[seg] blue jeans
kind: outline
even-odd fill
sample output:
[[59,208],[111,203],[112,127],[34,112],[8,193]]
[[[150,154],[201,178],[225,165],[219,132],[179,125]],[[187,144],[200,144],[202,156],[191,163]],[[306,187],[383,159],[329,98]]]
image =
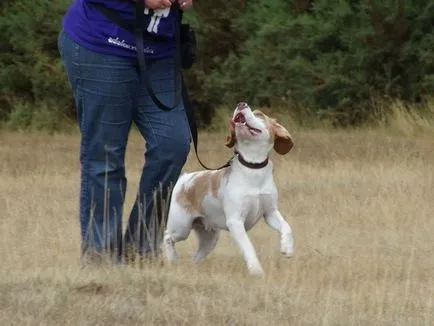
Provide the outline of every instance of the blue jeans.
[[[190,130],[182,101],[171,112],[163,111],[155,105],[140,80],[138,64],[135,59],[101,54],[89,51],[76,43],[62,30],[58,38],[58,47],[73,93],[77,110],[77,118],[81,135],[80,153],[81,173],[80,200],[80,220],[82,243],[82,255],[91,250],[100,252],[108,249],[116,258],[121,258],[123,248],[133,246],[142,253],[150,250],[150,240],[146,236],[153,210],[158,208],[153,198],[154,190],[162,188],[161,199],[166,200],[168,193],[167,189],[175,183],[186,160],[190,147]],[[146,142],[145,159],[136,200],[130,214],[124,237],[122,235],[122,213],[127,183],[124,164],[126,147],[130,129],[133,121]],[[174,59],[147,60],[149,73],[155,95],[166,105],[173,106],[175,99],[175,84]],[[158,212],[161,219],[161,207]]]

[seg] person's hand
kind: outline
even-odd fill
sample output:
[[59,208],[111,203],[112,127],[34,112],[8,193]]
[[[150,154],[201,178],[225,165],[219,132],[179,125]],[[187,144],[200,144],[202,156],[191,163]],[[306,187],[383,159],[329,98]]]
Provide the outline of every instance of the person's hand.
[[171,6],[173,2],[172,0],[144,0],[145,7],[146,7],[150,9],[164,9],[170,7],[172,7]]
[[185,10],[191,7],[192,7],[193,3],[193,0],[177,0],[180,5],[180,8],[183,10]]

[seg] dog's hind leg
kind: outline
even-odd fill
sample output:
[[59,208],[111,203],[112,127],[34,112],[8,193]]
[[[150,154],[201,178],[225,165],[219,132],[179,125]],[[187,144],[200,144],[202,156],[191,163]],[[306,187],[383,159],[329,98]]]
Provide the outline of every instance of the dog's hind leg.
[[202,262],[215,247],[217,243],[219,237],[220,231],[218,230],[206,230],[202,224],[194,226],[194,230],[197,236],[198,240],[198,248],[192,259],[193,263],[198,263]]
[[190,233],[192,224],[192,220],[191,216],[181,209],[173,209],[173,211],[171,207],[171,211],[169,214],[166,229],[164,233],[164,245],[166,257],[169,262],[175,262],[178,260],[178,256],[175,247],[176,242],[182,241],[188,238]]
[[175,248],[175,241],[173,240],[171,235],[169,231],[166,229],[164,233],[164,245],[165,253],[166,257],[169,262],[177,262],[178,260],[178,255]]

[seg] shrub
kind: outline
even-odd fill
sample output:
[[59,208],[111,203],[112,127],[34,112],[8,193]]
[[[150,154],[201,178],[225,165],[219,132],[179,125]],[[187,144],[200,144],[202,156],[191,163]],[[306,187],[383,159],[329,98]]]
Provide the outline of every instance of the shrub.
[[[357,125],[375,117],[372,99],[398,100],[405,105],[420,102],[434,91],[434,2],[427,1],[379,0],[289,0],[253,0],[213,1],[195,0],[195,11],[186,12],[185,17],[197,30],[199,46],[199,60],[193,68],[185,73],[192,99],[198,111],[199,124],[206,125],[212,122],[218,107],[233,108],[238,101],[246,101],[258,106],[276,106],[302,112],[306,116],[315,115],[328,118],[339,125]],[[0,3],[0,28],[3,32],[3,41],[0,45],[0,121],[7,121],[16,127],[61,128],[61,121],[75,117],[72,95],[57,51],[57,36],[60,29],[60,20],[71,0],[50,1],[4,0]]]
[[[7,120],[15,127],[27,127],[36,122],[34,119],[43,115],[47,118],[51,116],[51,121],[46,123],[39,121],[37,125],[56,129],[66,117],[71,117],[74,113],[74,107],[70,91],[57,50],[57,35],[60,29],[60,19],[70,1],[35,1],[30,3],[24,0],[2,3],[0,21],[0,28],[3,32],[4,40],[0,49],[0,119]],[[19,117],[20,113],[24,117]]]
[[251,0],[243,17],[235,17],[232,26],[236,26],[237,35],[247,36],[245,41],[229,54],[219,67],[215,68],[202,84],[207,97],[218,103],[232,103],[246,99],[255,105],[285,105],[289,108],[298,106],[332,118],[342,124],[357,124],[369,118],[372,112],[371,97],[397,98],[409,102],[420,101],[423,96],[432,93],[434,86],[434,64],[433,55],[434,35],[432,31],[434,19],[434,4],[430,2],[376,1],[365,2],[332,0],[314,1],[289,1],[271,0],[266,2]]

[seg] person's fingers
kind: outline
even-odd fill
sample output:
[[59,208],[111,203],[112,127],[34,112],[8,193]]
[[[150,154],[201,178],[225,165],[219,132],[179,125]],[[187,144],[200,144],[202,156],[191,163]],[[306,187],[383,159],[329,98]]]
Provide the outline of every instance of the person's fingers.
[[172,1],[170,0],[162,0],[161,3],[161,8],[167,8],[171,6],[172,5]]
[[186,9],[192,6],[192,2],[194,1],[190,0],[180,0],[180,5],[182,9]]

